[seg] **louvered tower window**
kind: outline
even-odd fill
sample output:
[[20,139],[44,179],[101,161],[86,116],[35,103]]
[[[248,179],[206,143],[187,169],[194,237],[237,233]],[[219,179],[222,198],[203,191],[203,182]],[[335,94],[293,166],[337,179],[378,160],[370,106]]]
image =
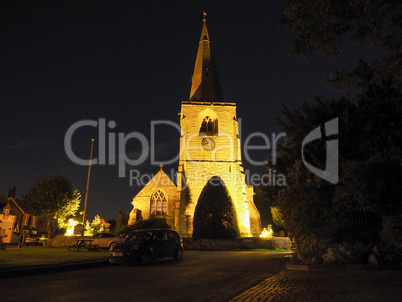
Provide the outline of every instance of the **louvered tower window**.
[[201,134],[212,135],[216,134],[218,131],[218,120],[216,119],[211,118],[210,116],[206,116],[203,120],[201,124],[200,132]]

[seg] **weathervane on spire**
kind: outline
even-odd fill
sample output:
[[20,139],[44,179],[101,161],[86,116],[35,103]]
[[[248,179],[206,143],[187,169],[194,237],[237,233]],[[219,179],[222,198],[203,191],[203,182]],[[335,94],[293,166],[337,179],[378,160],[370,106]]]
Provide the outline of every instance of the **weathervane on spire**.
[[203,20],[205,23],[207,15],[207,14],[204,10],[203,12]]

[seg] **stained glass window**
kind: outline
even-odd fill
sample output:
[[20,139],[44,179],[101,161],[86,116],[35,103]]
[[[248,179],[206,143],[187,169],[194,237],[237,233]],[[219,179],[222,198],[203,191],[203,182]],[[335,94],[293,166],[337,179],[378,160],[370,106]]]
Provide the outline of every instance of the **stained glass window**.
[[167,197],[165,193],[161,190],[158,190],[154,192],[151,197],[151,214],[162,215],[167,215]]

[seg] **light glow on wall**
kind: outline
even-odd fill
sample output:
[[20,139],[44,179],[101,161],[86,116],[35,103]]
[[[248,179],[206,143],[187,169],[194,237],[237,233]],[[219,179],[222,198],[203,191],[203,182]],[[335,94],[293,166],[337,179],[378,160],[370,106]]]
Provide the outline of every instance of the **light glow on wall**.
[[267,228],[265,228],[263,229],[261,234],[260,235],[261,238],[271,238],[273,237],[273,233],[272,226],[270,225],[268,225]]
[[74,236],[74,228],[79,222],[71,218],[68,221],[66,228],[66,231],[65,236]]

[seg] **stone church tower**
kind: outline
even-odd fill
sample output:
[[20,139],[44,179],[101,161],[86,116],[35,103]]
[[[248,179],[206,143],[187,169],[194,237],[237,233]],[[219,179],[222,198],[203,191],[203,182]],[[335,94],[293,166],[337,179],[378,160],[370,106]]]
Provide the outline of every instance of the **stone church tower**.
[[138,195],[132,201],[134,208],[130,214],[130,225],[138,220],[139,213],[143,213],[141,218],[146,219],[152,214],[159,214],[156,210],[158,203],[155,198],[156,194],[160,201],[160,208],[167,208],[164,213],[169,224],[183,236],[191,237],[193,233],[193,225],[194,215],[198,200],[203,189],[210,179],[217,176],[223,181],[230,194],[236,210],[239,227],[242,237],[253,236],[259,236],[261,229],[260,215],[253,201],[253,187],[246,185],[244,171],[241,158],[241,149],[235,103],[224,102],[215,63],[211,53],[210,40],[206,24],[206,19],[204,14],[202,31],[193,74],[189,101],[182,101],[180,116],[181,135],[180,142],[180,155],[178,171],[176,192],[172,191],[174,184],[170,182],[161,183],[161,174],[165,179],[165,175],[162,169]]
[[241,145],[239,137],[238,124],[236,114],[236,104],[223,101],[222,93],[214,60],[211,52],[210,41],[205,16],[195,64],[189,101],[183,101],[180,114],[181,137],[180,142],[180,156],[178,172],[178,189],[181,193],[181,208],[179,232],[190,236],[193,232],[193,220],[196,206],[200,195],[207,182],[214,176],[220,177],[226,186],[233,201],[237,214],[240,232],[242,236],[248,236],[260,234],[260,215],[253,201],[253,188],[246,185],[241,156]]

